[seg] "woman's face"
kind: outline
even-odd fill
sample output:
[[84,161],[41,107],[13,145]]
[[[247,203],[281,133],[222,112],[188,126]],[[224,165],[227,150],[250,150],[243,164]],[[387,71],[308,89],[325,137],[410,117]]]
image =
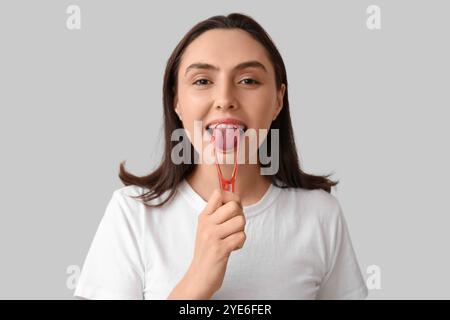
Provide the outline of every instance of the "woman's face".
[[[203,147],[203,153],[208,143],[204,142],[200,145],[195,141],[202,141],[203,137],[209,137],[208,126],[212,121],[230,118],[241,121],[247,129],[253,129],[257,132],[261,129],[268,129],[282,108],[285,85],[277,90],[274,70],[263,46],[246,32],[239,29],[215,29],[204,32],[188,46],[182,56],[178,72],[177,91],[175,99],[175,110],[181,120],[194,147],[198,152]],[[202,137],[193,139],[194,131],[194,121],[202,121],[201,131]]]

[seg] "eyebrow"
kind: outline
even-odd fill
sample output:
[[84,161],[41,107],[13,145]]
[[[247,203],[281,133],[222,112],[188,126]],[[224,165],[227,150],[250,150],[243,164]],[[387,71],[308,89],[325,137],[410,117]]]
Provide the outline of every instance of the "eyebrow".
[[[254,60],[250,61],[247,61],[239,64],[234,67],[233,70],[239,70],[251,67],[255,68],[259,68],[266,72],[267,74],[267,70],[265,67],[261,62]],[[194,69],[202,69],[218,71],[220,69],[217,67],[207,63],[193,63],[186,68],[185,75],[185,77],[189,70]]]

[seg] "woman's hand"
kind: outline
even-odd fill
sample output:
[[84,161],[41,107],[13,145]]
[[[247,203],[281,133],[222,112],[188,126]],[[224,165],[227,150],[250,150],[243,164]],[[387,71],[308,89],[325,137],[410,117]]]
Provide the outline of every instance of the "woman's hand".
[[204,210],[199,214],[195,248],[193,259],[189,268],[183,279],[172,292],[168,299],[191,299],[209,299],[222,285],[227,265],[228,259],[232,251],[242,248],[246,238],[244,230],[246,222],[240,198],[233,193],[216,189],[212,194]]

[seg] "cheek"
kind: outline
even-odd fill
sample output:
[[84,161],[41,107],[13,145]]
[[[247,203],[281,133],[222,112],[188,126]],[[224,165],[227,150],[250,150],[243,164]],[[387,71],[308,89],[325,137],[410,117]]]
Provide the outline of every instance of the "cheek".
[[[179,107],[182,115],[182,119],[183,126],[188,137],[191,143],[198,152],[202,147],[201,142],[205,133],[203,129],[206,120],[205,118],[208,112],[208,105],[203,103],[203,105],[200,101],[188,100],[182,100]],[[200,121],[197,124],[197,128],[195,121]]]
[[276,98],[274,92],[271,90],[266,89],[262,90],[259,90],[250,95],[245,96],[245,103],[243,100],[243,105],[248,106],[247,110],[250,116],[250,119],[258,119],[258,124],[266,124],[272,117],[275,111],[276,105]]
[[190,103],[201,103],[210,99],[212,96],[211,90],[205,90],[193,85],[187,84],[183,84],[179,89],[180,93],[185,101],[185,102]]
[[209,101],[205,95],[196,94],[186,89],[180,91],[179,106],[181,112],[183,116],[183,122],[185,127],[189,127],[193,126],[193,120],[202,120],[205,115],[208,111],[209,107]]
[[199,92],[193,89],[187,88],[181,88],[180,91],[180,96],[179,103],[181,107],[183,114],[186,114],[187,117],[194,119],[199,119],[203,114],[207,112],[211,101],[210,95],[205,92]]
[[254,128],[269,128],[273,119],[273,115],[275,112],[275,107],[274,103],[270,103],[270,100],[264,100],[266,101],[261,101],[257,103],[254,101],[247,109],[248,118],[252,122],[248,124]]

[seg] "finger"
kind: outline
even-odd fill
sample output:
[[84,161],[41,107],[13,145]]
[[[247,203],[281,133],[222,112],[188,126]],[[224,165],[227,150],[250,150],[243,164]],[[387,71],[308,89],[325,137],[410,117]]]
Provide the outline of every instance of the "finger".
[[245,217],[242,215],[238,215],[220,225],[217,229],[218,237],[219,235],[220,239],[224,239],[233,234],[245,230],[245,226],[246,222]]
[[226,202],[234,201],[238,203],[241,207],[241,209],[243,209],[240,197],[236,194],[228,191],[222,191],[222,199],[223,203],[228,203]]
[[242,208],[238,202],[234,201],[230,201],[223,205],[217,209],[212,217],[213,218],[212,222],[218,225],[223,223],[229,220],[238,215],[244,215]]
[[203,213],[208,214],[210,214],[214,212],[223,204],[222,199],[222,191],[219,189],[215,189],[211,195],[206,206],[205,207],[203,211]]
[[232,251],[242,248],[246,239],[246,235],[244,231],[239,231],[241,232],[234,233],[222,240],[227,248],[227,250],[231,252]]

